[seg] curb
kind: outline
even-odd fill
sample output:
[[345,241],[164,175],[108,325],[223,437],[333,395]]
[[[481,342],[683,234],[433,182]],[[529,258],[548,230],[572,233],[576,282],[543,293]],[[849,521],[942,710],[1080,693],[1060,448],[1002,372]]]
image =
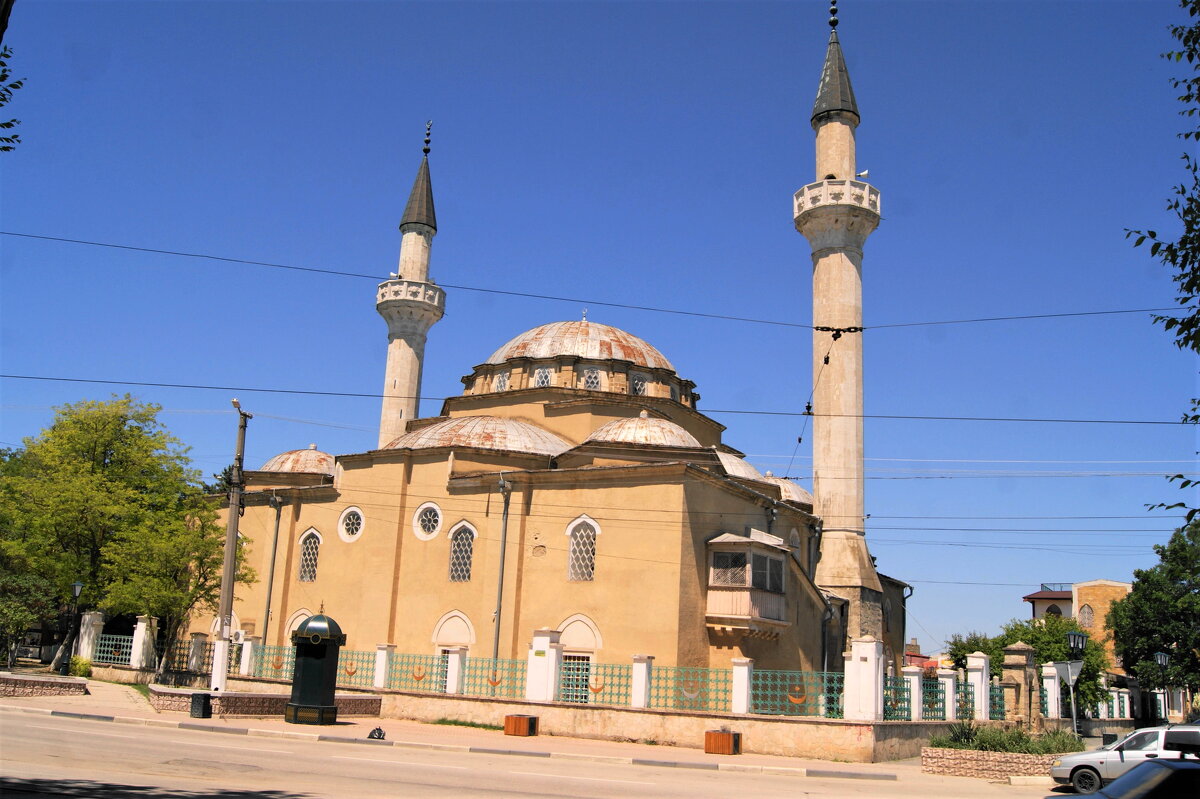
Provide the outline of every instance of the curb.
[[[665,768],[673,768],[782,776],[897,781],[898,774],[830,770],[732,763],[713,763],[648,759],[619,756],[533,750],[519,750],[398,740],[392,741],[280,730],[217,726],[210,724],[142,717],[132,717],[82,713],[35,707],[0,705],[0,710],[83,720],[169,728],[232,735],[289,739],[331,743],[367,745],[491,755],[558,759]],[[1045,780],[1049,778],[1030,777],[1009,779]],[[1043,783],[1014,783],[1011,784],[1045,784]]]

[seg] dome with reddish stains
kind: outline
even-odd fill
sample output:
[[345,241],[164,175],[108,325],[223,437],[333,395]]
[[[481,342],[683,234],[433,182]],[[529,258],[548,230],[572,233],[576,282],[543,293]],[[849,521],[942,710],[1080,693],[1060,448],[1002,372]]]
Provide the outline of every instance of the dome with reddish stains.
[[452,418],[426,426],[399,436],[382,449],[430,449],[444,447],[459,447],[556,456],[571,448],[570,444],[552,433],[536,426],[513,419],[493,416],[466,416]]
[[316,473],[330,475],[334,475],[334,455],[318,450],[315,444],[310,444],[309,448],[289,451],[280,454],[270,459],[261,467],[260,471],[270,472]]
[[659,418],[651,418],[647,411],[643,410],[638,417],[615,420],[602,425],[587,438],[589,442],[624,443],[666,447],[695,448],[702,447],[697,439],[680,426],[668,420]]
[[485,363],[500,364],[515,358],[541,359],[567,355],[593,360],[616,360],[629,361],[638,366],[674,371],[674,367],[660,351],[643,339],[611,326],[583,320],[549,323],[529,330],[513,338],[493,353]]
[[814,500],[812,494],[794,481],[784,478],[776,477],[769,471],[759,480],[779,486],[782,499],[812,506]]

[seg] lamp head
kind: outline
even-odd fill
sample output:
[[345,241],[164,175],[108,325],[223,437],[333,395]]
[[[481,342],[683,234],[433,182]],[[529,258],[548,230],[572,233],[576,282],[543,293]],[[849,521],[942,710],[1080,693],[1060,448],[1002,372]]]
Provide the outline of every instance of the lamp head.
[[75,581],[71,586],[73,593],[74,598],[78,599],[81,594],[84,584],[79,581]]
[[231,401],[232,406],[239,411],[241,410],[240,402],[237,398],[233,398]]
[[1163,652],[1156,652],[1154,655],[1155,663],[1161,668],[1165,668],[1169,661],[1169,657],[1167,653]]

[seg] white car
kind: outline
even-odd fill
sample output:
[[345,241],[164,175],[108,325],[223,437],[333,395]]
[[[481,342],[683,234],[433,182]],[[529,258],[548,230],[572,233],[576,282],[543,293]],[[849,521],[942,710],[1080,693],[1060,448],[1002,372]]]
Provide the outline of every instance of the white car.
[[1118,778],[1138,764],[1146,760],[1158,758],[1178,758],[1183,756],[1180,751],[1167,746],[1183,744],[1200,745],[1200,724],[1187,724],[1138,729],[1122,740],[1097,750],[1064,755],[1052,763],[1050,775],[1057,784],[1070,784],[1079,793],[1092,793],[1100,789],[1102,785]]

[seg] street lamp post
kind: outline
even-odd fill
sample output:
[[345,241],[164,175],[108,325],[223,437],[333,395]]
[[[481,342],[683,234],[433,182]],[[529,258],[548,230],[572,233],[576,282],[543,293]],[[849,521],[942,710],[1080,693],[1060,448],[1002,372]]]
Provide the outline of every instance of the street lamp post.
[[241,408],[239,401],[235,398],[231,401],[239,416],[239,421],[234,463],[231,470],[228,517],[218,610],[218,638],[213,649],[213,660],[211,674],[213,690],[224,690],[227,677],[233,602],[236,577],[236,559],[238,543],[238,529],[242,503],[243,477],[242,472],[247,422],[253,416]]
[[1080,734],[1076,704],[1074,693],[1074,684],[1082,669],[1082,659],[1088,637],[1085,633],[1073,631],[1067,633],[1067,640],[1069,652],[1068,669],[1068,680],[1073,726],[1073,730],[1076,735]]
[[78,603],[84,584],[78,580],[71,585],[73,595],[73,599],[70,617],[68,623],[68,631],[59,667],[61,676],[68,676],[70,669],[71,653],[74,637],[71,633],[78,628],[77,618]]
[[1162,697],[1161,701],[1162,717],[1164,721],[1167,719],[1167,695],[1166,670],[1169,660],[1169,654],[1162,651],[1154,653],[1155,663],[1158,665],[1162,679],[1161,693]]

